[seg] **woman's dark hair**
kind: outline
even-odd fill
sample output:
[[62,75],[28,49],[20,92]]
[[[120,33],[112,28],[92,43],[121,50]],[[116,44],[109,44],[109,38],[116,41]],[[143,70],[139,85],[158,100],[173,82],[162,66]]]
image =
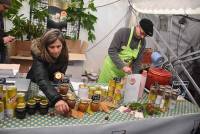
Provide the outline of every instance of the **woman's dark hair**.
[[65,39],[60,30],[56,29],[51,29],[49,30],[43,34],[41,38],[40,39],[41,49],[40,47],[41,51],[41,58],[46,61],[50,63],[54,63],[55,61],[55,59],[49,55],[48,49],[47,49],[49,45],[51,45],[53,43],[58,39],[62,44],[62,48],[60,56],[59,55],[58,59],[61,63],[61,61],[66,61],[66,58],[68,63],[68,51]]

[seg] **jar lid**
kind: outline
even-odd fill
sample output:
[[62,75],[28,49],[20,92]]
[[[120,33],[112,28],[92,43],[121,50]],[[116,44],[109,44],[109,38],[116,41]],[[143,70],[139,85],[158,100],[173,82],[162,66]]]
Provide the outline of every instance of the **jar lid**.
[[19,92],[18,94],[17,92],[17,97],[24,97],[25,95],[25,93]]
[[41,99],[41,97],[39,96],[35,96],[33,99],[36,101],[40,101]]
[[35,105],[36,103],[37,102],[33,99],[29,99],[31,100],[28,100],[27,104],[30,105]]
[[25,108],[25,103],[18,103],[16,107],[17,108]]
[[48,105],[48,100],[44,99],[40,101],[40,105]]
[[101,91],[95,91],[95,94],[101,94]]

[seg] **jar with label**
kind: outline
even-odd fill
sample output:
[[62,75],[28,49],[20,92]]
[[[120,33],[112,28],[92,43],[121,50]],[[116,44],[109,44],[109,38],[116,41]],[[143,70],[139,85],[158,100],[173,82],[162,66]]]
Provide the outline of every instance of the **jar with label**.
[[148,97],[148,103],[150,103],[154,104],[154,103],[156,99],[157,94],[157,90],[155,86],[151,86],[150,91]]
[[95,91],[94,95],[92,97],[92,101],[101,101],[101,91]]
[[15,110],[16,116],[16,118],[20,119],[24,119],[26,115],[26,107],[25,103],[18,103]]
[[30,115],[34,115],[36,112],[36,101],[34,99],[30,99],[29,101],[28,99],[27,106],[27,113]]
[[115,80],[109,80],[108,89],[107,97],[108,101],[112,101],[113,99],[115,88],[115,84],[116,84]]
[[25,103],[25,93],[17,93],[17,103]]
[[119,104],[121,102],[122,102],[124,94],[123,91],[123,84],[119,83],[116,83],[114,95],[114,101]]
[[44,99],[45,100],[41,100],[40,103],[40,108],[39,113],[42,115],[46,115],[48,112],[49,107],[48,106],[48,100]]
[[163,97],[161,102],[160,107],[163,111],[167,111],[169,109],[170,99],[171,91],[170,90],[166,90]]
[[0,101],[0,123],[2,119],[3,121],[4,117],[4,105],[3,101]]
[[75,97],[72,95],[67,97],[67,102],[68,106],[72,109],[74,109],[76,102]]
[[16,86],[9,86],[7,87],[6,102],[6,113],[7,117],[14,117],[15,113],[14,115],[16,106],[17,102],[16,100],[17,98],[17,90]]
[[94,113],[95,112],[99,111],[99,101],[92,101],[90,107],[91,105],[91,109]]
[[33,98],[36,102],[36,110],[39,110],[40,106],[41,97],[40,96],[36,96]]
[[171,96],[169,109],[171,109],[169,110],[175,109],[178,96],[178,91],[176,90],[172,90]]
[[82,112],[86,112],[87,109],[89,105],[88,101],[84,100],[80,100],[78,107],[78,110]]
[[60,83],[59,89],[59,93],[62,95],[66,95],[69,89],[69,87],[67,83],[62,83],[61,85]]
[[159,87],[161,88],[157,91],[157,96],[155,102],[155,107],[160,107],[161,102],[164,94],[164,88],[163,88]]

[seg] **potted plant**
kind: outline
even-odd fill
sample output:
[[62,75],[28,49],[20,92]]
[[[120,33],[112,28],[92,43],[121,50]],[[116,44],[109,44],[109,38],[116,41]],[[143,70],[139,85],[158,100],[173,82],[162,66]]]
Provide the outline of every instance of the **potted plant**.
[[93,42],[95,39],[94,30],[94,24],[96,23],[97,19],[97,17],[91,13],[96,11],[96,8],[94,4],[94,0],[90,0],[87,7],[85,7],[84,2],[83,0],[71,0],[71,3],[69,3],[69,7],[66,10],[67,15],[66,20],[68,22],[72,23],[72,24],[76,22],[77,21],[79,21],[81,26],[82,27],[87,30],[88,34],[88,40]]

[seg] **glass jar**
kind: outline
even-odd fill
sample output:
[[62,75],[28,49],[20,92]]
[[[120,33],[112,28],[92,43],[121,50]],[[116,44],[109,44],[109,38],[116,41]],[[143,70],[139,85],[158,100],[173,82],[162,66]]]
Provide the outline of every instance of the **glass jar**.
[[78,110],[82,112],[86,112],[87,109],[89,105],[88,101],[84,100],[81,100],[78,106]]
[[39,110],[40,106],[41,97],[40,96],[36,96],[33,98],[36,102],[36,110]]
[[26,115],[26,112],[25,103],[18,103],[15,110],[16,118],[20,119],[24,119]]
[[17,103],[25,103],[25,93],[17,93]]
[[101,91],[95,91],[94,95],[92,96],[92,100],[95,101],[101,101]]
[[99,111],[99,106],[100,108],[99,101],[92,101],[91,105],[90,106],[92,111],[95,112]]
[[170,104],[169,108],[170,110],[175,109],[176,105],[176,103],[178,96],[178,91],[177,90],[173,90],[171,94]]
[[36,112],[36,101],[34,99],[30,99],[29,101],[28,99],[27,106],[27,113],[30,115],[34,115]]
[[67,102],[68,106],[72,109],[74,109],[76,102],[75,97],[73,96],[69,96],[67,100]]
[[166,90],[164,94],[163,98],[161,102],[160,107],[163,111],[167,111],[169,109],[170,99],[171,91],[170,90]]
[[40,110],[39,111],[41,115],[44,115],[48,113],[48,109],[49,109],[48,105],[48,101],[45,99],[43,100],[41,100],[40,103]]
[[161,88],[157,91],[157,96],[155,102],[155,107],[160,107],[161,102],[164,94],[164,90],[165,92],[164,88],[163,88],[159,87]]
[[69,87],[67,83],[62,83],[59,87],[59,93],[62,95],[66,95],[69,89]]
[[148,97],[148,103],[153,103],[153,105],[156,99],[157,94],[157,90],[155,86],[151,86],[150,91]]

